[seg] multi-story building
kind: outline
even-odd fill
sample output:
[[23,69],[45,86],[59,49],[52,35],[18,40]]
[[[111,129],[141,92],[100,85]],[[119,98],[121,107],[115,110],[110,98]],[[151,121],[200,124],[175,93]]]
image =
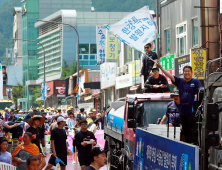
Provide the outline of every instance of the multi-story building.
[[[53,13],[57,12],[61,9],[75,9],[78,11],[91,11],[91,0],[36,0],[23,0],[21,1],[22,13],[22,38],[24,39],[37,41],[39,39],[37,39],[39,35],[39,30],[34,25],[37,20],[38,19],[42,19],[48,16]],[[35,80],[37,80],[39,76],[38,73],[39,62],[38,55],[38,48],[37,43],[33,42],[31,42],[23,41],[22,45],[23,63],[23,79],[24,93],[24,97],[27,98],[28,102],[28,107],[30,107],[33,103],[33,89],[38,86],[40,84],[36,84]]]

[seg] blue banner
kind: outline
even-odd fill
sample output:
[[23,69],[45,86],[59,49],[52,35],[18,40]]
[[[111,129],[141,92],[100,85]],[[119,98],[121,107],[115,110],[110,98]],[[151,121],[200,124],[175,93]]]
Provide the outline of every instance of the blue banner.
[[198,170],[199,162],[199,147],[197,146],[186,144],[186,143],[164,137],[159,136],[137,128],[136,133],[135,143],[134,158],[134,170],[157,170],[155,169],[162,170]]

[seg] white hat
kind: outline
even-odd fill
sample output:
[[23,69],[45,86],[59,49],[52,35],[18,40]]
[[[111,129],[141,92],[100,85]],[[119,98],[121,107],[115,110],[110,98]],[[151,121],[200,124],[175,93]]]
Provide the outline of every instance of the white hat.
[[66,121],[64,118],[64,117],[61,116],[57,118],[57,124],[59,122]]

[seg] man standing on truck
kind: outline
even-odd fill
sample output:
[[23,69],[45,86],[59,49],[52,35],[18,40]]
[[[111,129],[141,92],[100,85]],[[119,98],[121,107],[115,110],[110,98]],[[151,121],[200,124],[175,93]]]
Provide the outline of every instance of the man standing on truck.
[[[146,55],[143,56],[142,60],[142,64],[140,74],[140,78],[143,74],[144,78],[144,84],[149,76],[150,75],[152,75],[151,69],[152,71],[153,66],[157,66],[156,65],[152,60],[156,61],[157,63],[158,61],[158,57],[156,53],[151,51],[151,47],[152,47],[151,43],[149,43],[144,46],[145,47]],[[152,59],[149,59],[150,58]]]
[[168,83],[164,75],[159,74],[159,68],[155,66],[152,69],[153,75],[149,77],[148,77],[147,81],[146,81],[144,86],[145,88],[145,93],[169,93],[170,91]]
[[196,130],[197,126],[196,124],[195,113],[193,113],[193,102],[198,89],[202,87],[201,82],[197,79],[193,79],[192,76],[192,67],[190,66],[185,66],[183,69],[183,74],[184,78],[180,78],[172,75],[167,71],[158,63],[157,65],[163,72],[163,73],[171,79],[173,84],[176,85],[179,90],[180,100],[180,108],[179,106],[180,114],[180,118],[183,131],[185,137],[185,141],[188,143],[192,143],[197,144],[197,136],[193,136],[193,132]]

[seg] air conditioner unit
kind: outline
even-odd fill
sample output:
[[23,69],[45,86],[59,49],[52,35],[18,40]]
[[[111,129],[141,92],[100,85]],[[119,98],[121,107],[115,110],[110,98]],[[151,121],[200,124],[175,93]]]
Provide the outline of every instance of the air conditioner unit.
[[117,75],[121,74],[120,73],[120,67],[117,67]]
[[120,74],[122,74],[124,70],[124,68],[122,67],[120,67]]
[[128,65],[124,65],[123,68],[123,73],[128,73]]

